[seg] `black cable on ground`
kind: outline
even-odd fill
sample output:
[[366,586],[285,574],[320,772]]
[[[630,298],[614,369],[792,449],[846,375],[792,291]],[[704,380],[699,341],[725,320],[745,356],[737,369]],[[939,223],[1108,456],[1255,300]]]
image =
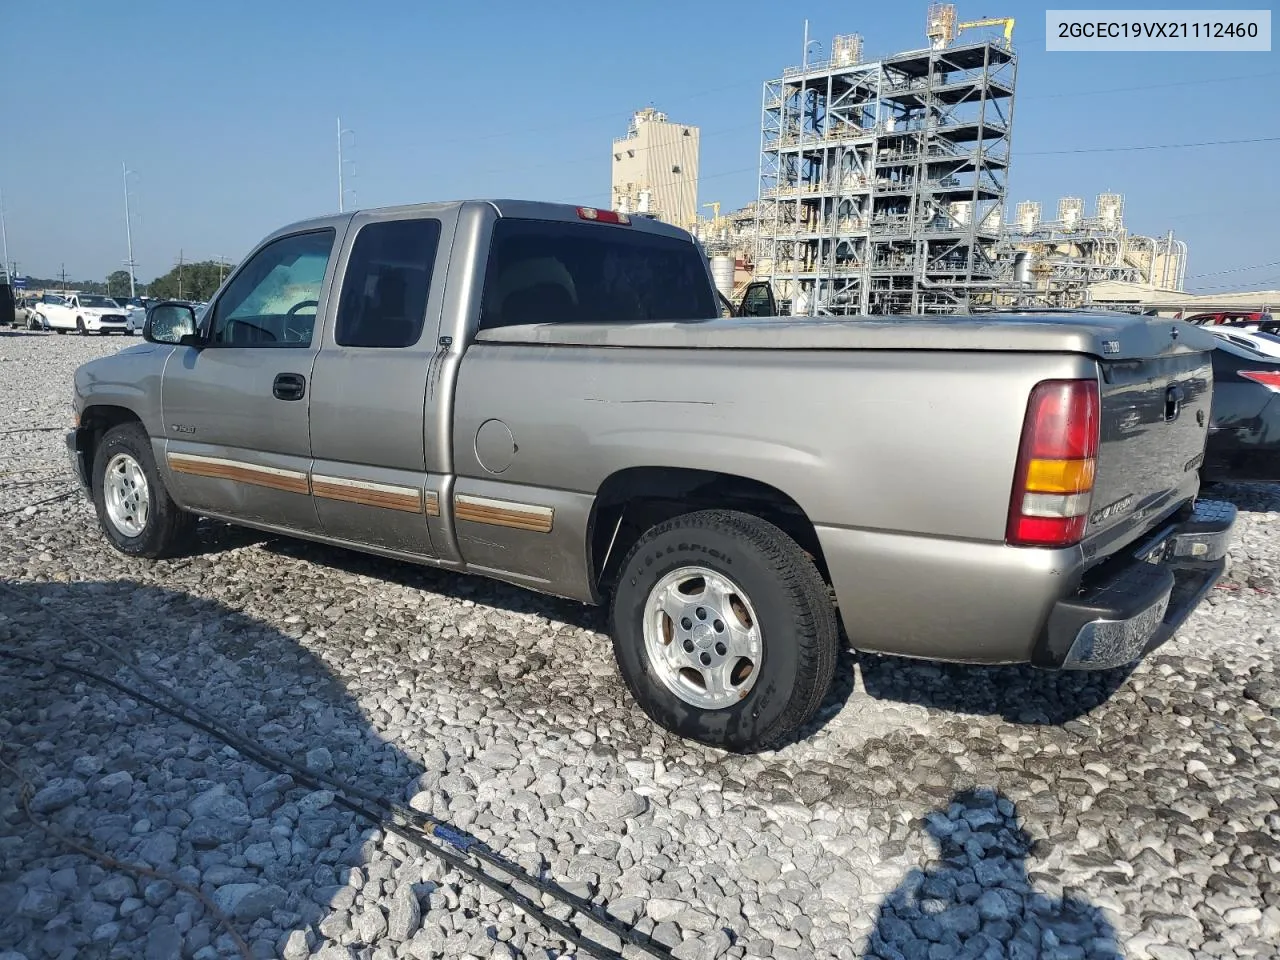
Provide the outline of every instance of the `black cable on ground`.
[[68,428],[61,426],[39,426],[34,427],[0,430],[0,436],[36,432],[52,432],[62,430],[67,432]]
[[23,512],[30,508],[64,500],[69,499],[79,493],[79,489],[71,489],[66,492],[12,509],[0,513],[0,519],[15,515]]
[[[518,891],[488,875],[425,838],[434,837],[528,885],[576,911],[633,946],[663,960],[673,957],[669,949],[608,914],[598,904],[567,891],[560,885],[529,873],[523,867],[489,850],[477,838],[439,820],[374,795],[335,778],[314,773],[298,761],[238,733],[222,729],[220,721],[182,697],[135,662],[66,617],[45,608],[4,583],[0,590],[63,625],[141,677],[147,684],[180,706],[176,709],[114,680],[70,663],[0,651],[0,656],[48,665],[57,669],[67,670],[111,686],[209,734],[276,773],[288,773],[305,785],[333,791],[340,805],[388,829],[520,905],[543,925],[595,956],[613,959],[621,955],[580,936],[573,928],[551,916]],[[394,819],[371,812],[365,804],[380,808]]]

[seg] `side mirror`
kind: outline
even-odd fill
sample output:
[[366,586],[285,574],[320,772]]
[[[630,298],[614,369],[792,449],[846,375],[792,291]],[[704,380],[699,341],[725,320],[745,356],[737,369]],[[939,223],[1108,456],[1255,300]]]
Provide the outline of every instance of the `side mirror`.
[[203,346],[197,330],[196,319],[193,309],[184,303],[162,302],[151,307],[147,312],[142,333],[145,340],[149,342],[166,345],[191,346]]

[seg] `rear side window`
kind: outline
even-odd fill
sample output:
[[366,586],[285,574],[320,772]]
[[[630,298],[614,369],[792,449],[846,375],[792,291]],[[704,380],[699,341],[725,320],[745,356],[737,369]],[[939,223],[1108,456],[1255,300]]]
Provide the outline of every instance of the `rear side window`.
[[700,250],[690,241],[642,232],[628,227],[586,223],[570,223],[503,218],[495,223],[485,282],[480,328],[549,322],[616,323],[713,319],[719,314],[712,287]]
[[336,342],[341,346],[395,348],[416,345],[422,333],[433,267],[441,233],[441,222],[431,218],[372,223],[361,228],[354,244],[344,280],[335,331]]

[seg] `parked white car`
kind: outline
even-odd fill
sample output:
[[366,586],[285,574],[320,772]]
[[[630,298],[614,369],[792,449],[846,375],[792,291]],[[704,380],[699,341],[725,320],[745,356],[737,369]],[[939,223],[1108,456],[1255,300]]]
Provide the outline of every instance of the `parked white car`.
[[116,300],[125,311],[126,319],[126,332],[130,335],[141,332],[146,318],[147,303],[145,299],[140,297],[128,298],[121,298],[117,297]]
[[1265,356],[1280,360],[1280,335],[1259,331],[1257,325],[1246,327],[1220,327],[1210,328],[1216,338],[1225,342],[1250,349]]
[[101,295],[83,294],[73,294],[65,297],[49,295],[43,298],[35,309],[44,327],[62,334],[72,329],[83,335],[93,332],[104,334],[112,332],[128,333],[126,311],[113,299]]

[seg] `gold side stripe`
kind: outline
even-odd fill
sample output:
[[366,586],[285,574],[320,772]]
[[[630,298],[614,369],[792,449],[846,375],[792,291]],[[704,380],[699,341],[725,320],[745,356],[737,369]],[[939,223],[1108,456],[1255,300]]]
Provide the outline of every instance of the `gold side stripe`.
[[[311,494],[320,498],[414,513],[422,512],[429,517],[438,517],[442,514],[437,491],[422,491],[411,487],[323,475],[309,475],[299,471],[255,465],[227,459],[182,453],[168,453],[167,458],[171,470],[189,475],[236,481],[304,495]],[[544,506],[459,494],[454,497],[455,516],[460,520],[548,534],[553,529],[554,509]]]
[[311,493],[307,474],[296,471],[248,464],[226,459],[178,453],[167,453],[167,463],[174,472],[217,479],[231,480],[305,495]]
[[459,494],[453,498],[456,519],[541,533],[549,533],[553,528],[554,508]]
[[422,493],[413,487],[318,475],[311,475],[312,494],[321,498],[415,513],[423,509]]

